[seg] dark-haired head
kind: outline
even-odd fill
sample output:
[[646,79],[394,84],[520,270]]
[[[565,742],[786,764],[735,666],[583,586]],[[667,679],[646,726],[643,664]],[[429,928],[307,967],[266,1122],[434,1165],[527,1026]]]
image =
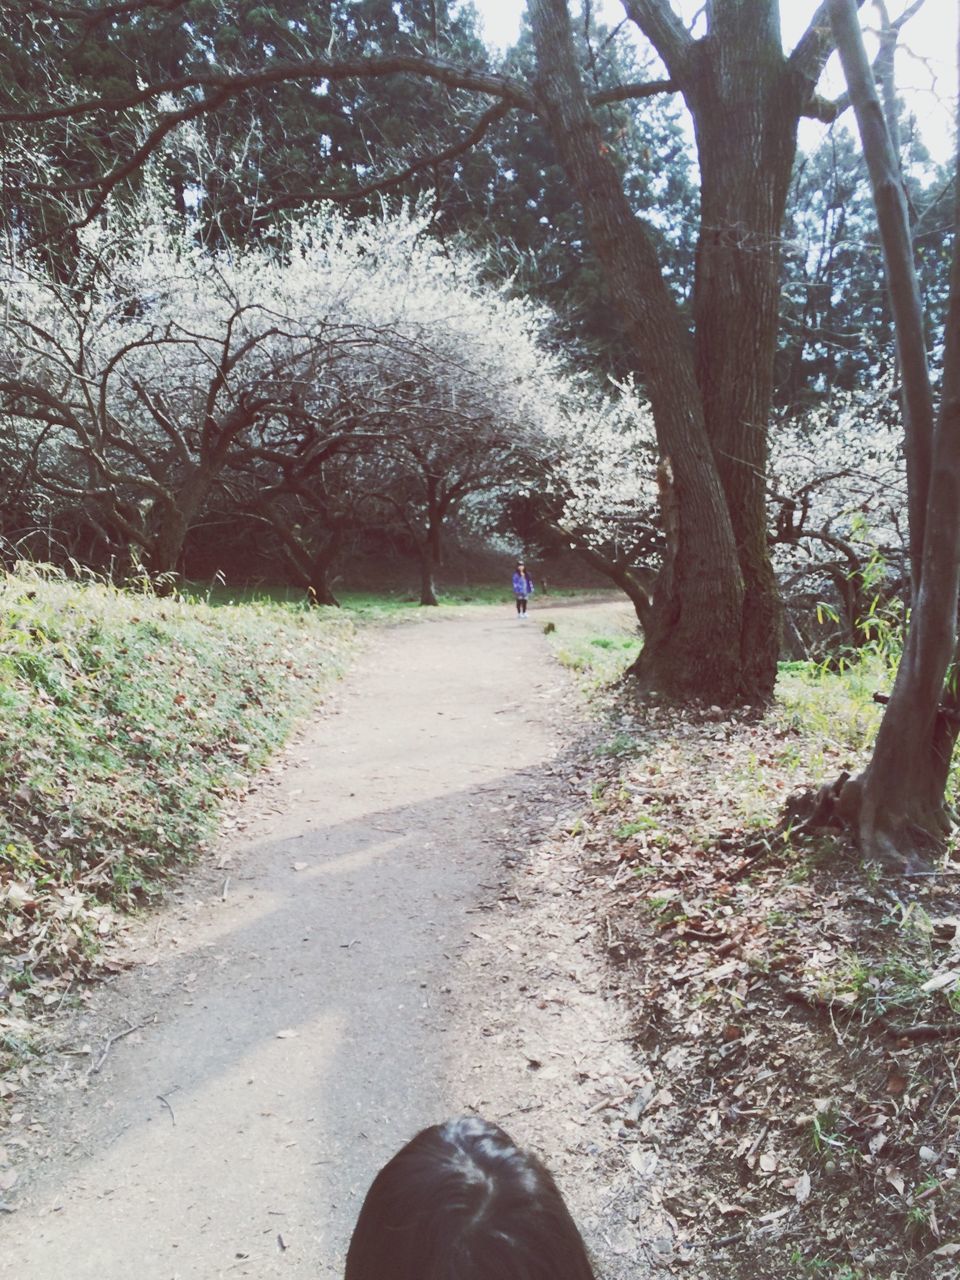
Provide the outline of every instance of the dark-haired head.
[[465,1117],[423,1130],[387,1163],[370,1186],[353,1234],[347,1258],[345,1280],[595,1280],[583,1241],[548,1170],[533,1156],[519,1149],[502,1129],[478,1117]]

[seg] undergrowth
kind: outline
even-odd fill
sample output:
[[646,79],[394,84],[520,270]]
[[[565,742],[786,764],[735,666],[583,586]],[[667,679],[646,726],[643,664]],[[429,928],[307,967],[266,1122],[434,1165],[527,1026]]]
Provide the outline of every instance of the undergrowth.
[[855,1280],[955,1277],[960,1250],[960,889],[954,850],[937,875],[909,882],[863,864],[844,833],[791,834],[790,794],[864,767],[882,711],[873,694],[890,692],[892,654],[876,645],[854,663],[784,663],[775,704],[763,715],[620,701],[609,708],[607,738],[593,761],[592,804],[569,828],[588,884],[606,886],[596,908],[624,993],[635,1009],[638,1052],[651,1076],[649,1092],[623,1123],[640,1168],[659,1164],[663,1179],[647,1193],[664,1211],[679,1261],[697,1261],[698,1274],[750,1280],[775,1275],[794,1280],[820,1275]]
[[[593,608],[586,606],[554,619],[545,627],[547,638],[556,659],[560,664],[576,673],[583,688],[589,693],[602,692],[620,677],[640,651],[641,641],[632,609],[626,606],[612,613],[607,607]],[[530,614],[532,621],[537,621],[537,610]]]

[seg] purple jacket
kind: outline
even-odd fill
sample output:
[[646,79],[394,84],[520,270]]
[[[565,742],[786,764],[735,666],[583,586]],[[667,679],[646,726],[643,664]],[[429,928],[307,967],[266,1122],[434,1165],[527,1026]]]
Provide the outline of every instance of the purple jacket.
[[518,572],[514,572],[512,580],[512,584],[514,595],[524,597],[534,594],[534,589],[533,584],[529,575],[523,575]]

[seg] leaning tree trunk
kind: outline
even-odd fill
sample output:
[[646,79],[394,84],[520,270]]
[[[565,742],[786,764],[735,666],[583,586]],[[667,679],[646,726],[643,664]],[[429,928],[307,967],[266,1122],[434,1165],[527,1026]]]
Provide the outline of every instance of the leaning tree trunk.
[[325,545],[319,550],[311,554],[304,548],[302,556],[294,557],[287,547],[287,558],[296,575],[298,583],[305,590],[309,604],[340,608],[340,603],[333,591],[330,581],[330,573],[339,550],[339,538]]
[[945,343],[942,397],[935,429],[931,434],[926,415],[932,396],[923,351],[923,329],[907,214],[899,170],[869,67],[853,0],[831,0],[831,18],[857,117],[876,202],[904,385],[905,426],[915,598],[903,655],[870,762],[863,774],[847,784],[839,798],[840,812],[856,827],[864,854],[908,871],[941,849],[949,824],[945,803],[946,782],[958,729],[956,673],[957,610],[960,593],[960,181],[957,185],[953,258]]
[[782,604],[769,550],[765,484],[779,314],[780,238],[796,147],[797,125],[806,85],[790,72],[783,57],[779,24],[772,9],[764,20],[753,5],[727,4],[714,6],[710,42],[700,41],[694,48],[681,88],[694,120],[701,177],[701,208],[694,295],[696,373],[707,429],[729,509],[745,591],[740,641],[743,687],[769,697],[775,683],[782,628]]
[[340,603],[335,596],[329,581],[330,571],[341,548],[343,539],[342,530],[332,529],[316,550],[306,544],[288,512],[267,494],[259,501],[258,510],[269,522],[280,541],[286,561],[299,585],[304,589],[311,604],[340,607]]
[[652,623],[651,597],[648,589],[651,584],[645,585],[641,578],[651,571],[635,571],[627,564],[603,553],[575,534],[554,523],[546,523],[543,527],[570,545],[586,564],[609,579],[630,599],[639,624],[645,631]]
[[654,596],[655,620],[634,670],[642,682],[676,698],[700,697],[724,704],[770,691],[744,689],[741,662],[741,630],[744,593],[733,529],[705,427],[689,337],[678,307],[665,284],[650,236],[631,209],[614,166],[607,157],[577,69],[566,0],[531,0],[529,11],[537,53],[539,110],[582,206],[590,239],[627,333],[642,363],[667,477],[660,489],[672,512],[668,563]]

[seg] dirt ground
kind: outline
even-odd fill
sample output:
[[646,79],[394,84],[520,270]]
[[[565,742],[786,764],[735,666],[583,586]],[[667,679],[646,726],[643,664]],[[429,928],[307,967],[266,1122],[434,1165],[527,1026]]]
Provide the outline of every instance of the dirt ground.
[[20,1105],[3,1145],[20,1175],[0,1221],[0,1276],[29,1280],[180,1280],[189,1277],[336,1277],[365,1188],[382,1162],[419,1127],[471,1109],[498,1121],[551,1164],[607,1280],[641,1280],[673,1262],[670,1226],[647,1193],[653,1170],[623,1138],[622,1105],[645,1085],[631,1051],[629,1019],[609,993],[595,913],[580,915],[577,869],[561,864],[550,836],[583,804],[587,786],[563,750],[587,726],[569,678],[550,658],[541,628],[552,612],[541,608],[522,624],[507,609],[479,609],[379,634],[329,705],[230,820],[219,849],[182,883],[166,909],[132,931],[127,969],[62,1020],[56,1058],[44,1086]]

